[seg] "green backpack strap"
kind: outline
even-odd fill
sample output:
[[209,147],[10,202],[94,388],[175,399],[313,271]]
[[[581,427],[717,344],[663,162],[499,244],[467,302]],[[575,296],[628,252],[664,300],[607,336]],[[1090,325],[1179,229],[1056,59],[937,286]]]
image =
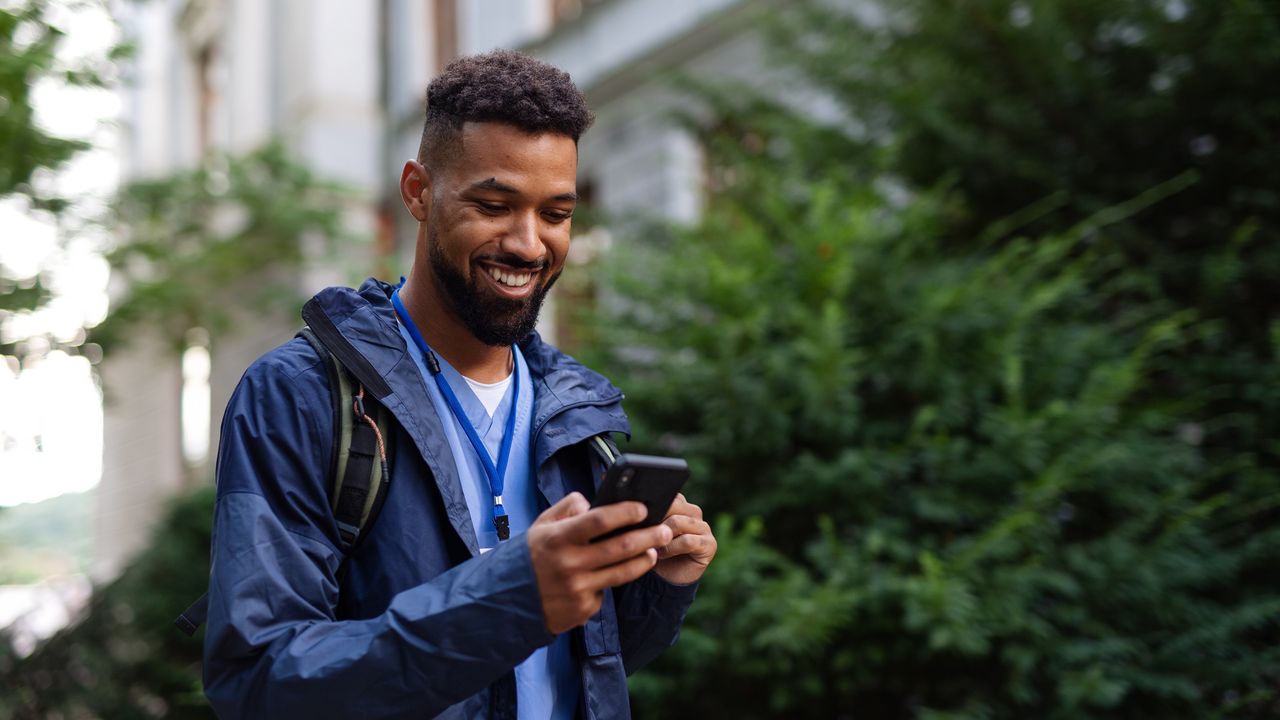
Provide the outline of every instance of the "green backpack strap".
[[[363,385],[354,381],[337,356],[328,349],[308,326],[297,333],[310,344],[324,362],[329,379],[335,431],[329,467],[330,504],[338,526],[343,557],[338,570],[339,581],[344,574],[351,552],[373,524],[385,500],[390,482],[388,463],[389,414],[381,404],[366,399]],[[186,635],[192,636],[207,619],[209,597],[206,592],[174,620],[175,626]]]
[[606,469],[613,464],[621,453],[609,433],[602,433],[591,438],[588,442],[591,448]]
[[387,440],[390,436],[388,414],[381,404],[366,398],[364,387],[353,379],[336,355],[330,352],[308,326],[298,333],[310,343],[325,362],[330,381],[335,433],[330,469],[330,502],[338,527],[344,555],[348,555],[372,525],[385,499],[390,481],[387,457]]
[[612,438],[610,433],[603,433],[587,439],[586,443],[597,463],[596,486],[603,480],[605,475],[621,453]]

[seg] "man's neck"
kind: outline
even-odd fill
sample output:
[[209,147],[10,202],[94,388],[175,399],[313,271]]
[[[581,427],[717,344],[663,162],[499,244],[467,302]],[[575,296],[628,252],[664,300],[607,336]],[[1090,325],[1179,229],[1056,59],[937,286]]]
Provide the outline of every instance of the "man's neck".
[[449,310],[437,286],[429,280],[413,275],[400,290],[401,300],[423,338],[435,353],[442,357],[462,375],[478,382],[487,383],[497,382],[509,376],[512,371],[513,357],[510,347],[495,347],[479,341],[453,312]]

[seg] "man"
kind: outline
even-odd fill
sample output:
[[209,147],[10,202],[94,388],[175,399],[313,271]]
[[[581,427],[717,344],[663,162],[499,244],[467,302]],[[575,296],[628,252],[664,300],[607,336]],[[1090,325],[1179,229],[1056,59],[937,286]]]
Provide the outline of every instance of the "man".
[[367,372],[376,373],[376,395],[393,421],[379,447],[388,454],[389,482],[378,518],[344,561],[343,538],[328,499],[335,421],[325,363],[306,340],[296,339],[262,357],[249,368],[226,408],[221,438],[205,663],[205,691],[221,718],[454,718],[616,718],[629,716],[625,677],[673,643],[699,580],[716,551],[715,539],[697,507],[678,496],[663,524],[593,544],[589,539],[644,518],[639,502],[588,508],[600,473],[585,445],[598,434],[629,432],[619,393],[609,382],[541,341],[533,329],[543,299],[565,264],[576,197],[577,139],[592,121],[584,100],[565,73],[522,55],[503,51],[456,61],[431,83],[420,157],[404,166],[400,186],[405,207],[419,223],[414,267],[399,287],[371,280],[357,290],[330,287],[303,309],[309,324],[337,331]]

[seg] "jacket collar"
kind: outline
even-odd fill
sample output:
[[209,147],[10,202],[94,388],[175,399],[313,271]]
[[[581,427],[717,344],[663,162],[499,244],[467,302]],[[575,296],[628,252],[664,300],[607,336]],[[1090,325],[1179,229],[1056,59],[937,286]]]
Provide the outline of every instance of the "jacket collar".
[[[623,393],[604,377],[547,343],[535,331],[519,343],[534,382],[539,384],[535,417],[547,419],[566,406],[587,403],[609,404],[621,402]],[[351,317],[366,306],[378,324],[378,329],[388,333],[390,342],[381,342],[378,346],[398,345],[402,354],[408,352],[397,328],[398,321],[389,297],[396,286],[370,277],[354,293],[348,288],[328,288],[315,296],[338,327],[343,328],[342,316]]]
[[[449,520],[473,554],[477,553],[470,517],[447,440],[439,430],[442,422],[428,397],[425,382],[398,329],[398,320],[389,298],[395,286],[370,277],[356,290],[340,287],[327,288],[316,295],[307,309],[322,312],[385,384],[390,393],[379,399],[414,441],[431,470],[443,498]],[[624,395],[609,381],[547,343],[535,332],[519,344],[535,387],[533,445],[539,488],[552,505],[566,493],[562,482],[544,483],[543,465],[558,450],[603,432],[630,433],[630,426],[620,404]]]

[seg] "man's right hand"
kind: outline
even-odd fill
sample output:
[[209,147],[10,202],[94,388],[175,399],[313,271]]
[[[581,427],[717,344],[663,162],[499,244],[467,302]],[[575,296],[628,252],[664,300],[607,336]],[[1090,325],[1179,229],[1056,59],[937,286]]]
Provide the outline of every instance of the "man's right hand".
[[627,501],[592,509],[581,493],[573,492],[542,513],[530,526],[527,537],[547,627],[551,633],[558,634],[583,624],[598,611],[602,603],[604,589],[633,581],[652,569],[657,561],[657,549],[671,543],[672,531],[666,524],[631,531],[599,543],[591,544],[591,539],[612,530],[642,521],[648,512],[641,502]]

